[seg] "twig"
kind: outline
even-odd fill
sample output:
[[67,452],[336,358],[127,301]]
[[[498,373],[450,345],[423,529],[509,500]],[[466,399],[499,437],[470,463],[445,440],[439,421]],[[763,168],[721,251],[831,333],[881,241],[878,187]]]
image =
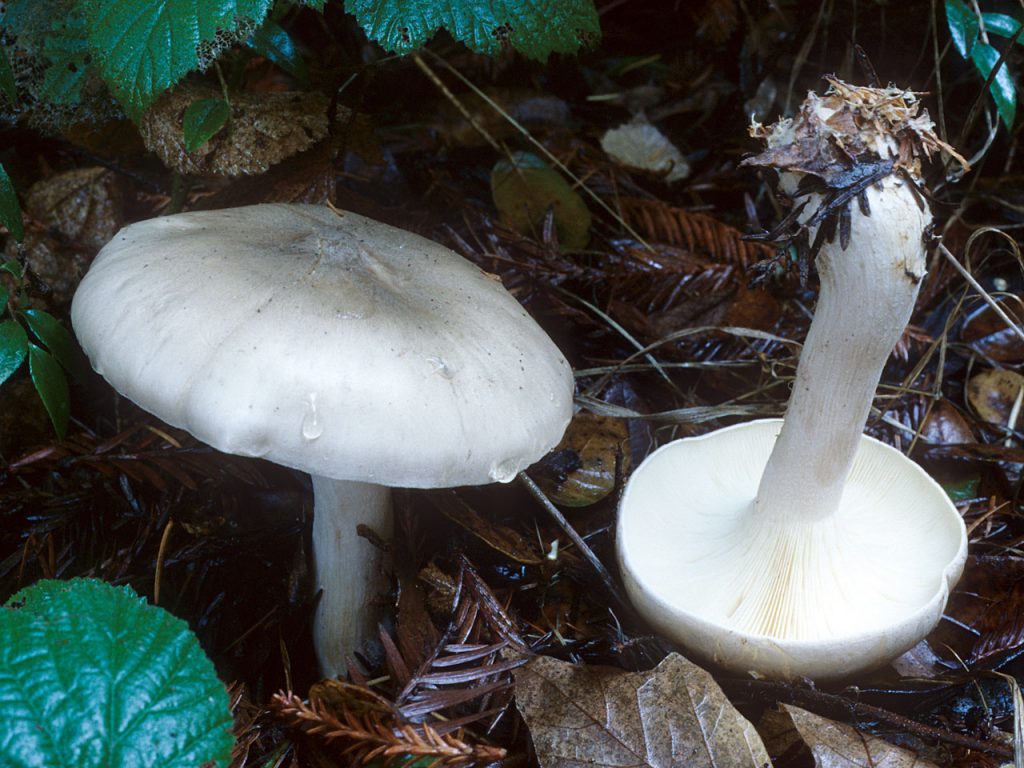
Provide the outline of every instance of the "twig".
[[1024,332],[1018,324],[1014,323],[998,304],[984,289],[963,265],[961,265],[954,255],[941,241],[938,245],[939,250],[968,283],[978,292],[983,299],[999,317],[1020,339],[1024,341]]
[[602,583],[621,609],[627,610],[633,615],[631,608],[619,591],[611,575],[594,553],[559,510],[529,476],[524,472],[520,472],[518,477],[520,481],[541,505],[578,549],[595,570]]
[[758,697],[795,704],[809,709],[830,711],[841,710],[852,716],[882,721],[926,739],[930,739],[1008,758],[1014,758],[1013,749],[996,742],[988,741],[930,726],[882,708],[851,700],[843,696],[806,688],[800,688],[786,683],[756,680],[723,679],[719,681],[727,692],[741,690]]

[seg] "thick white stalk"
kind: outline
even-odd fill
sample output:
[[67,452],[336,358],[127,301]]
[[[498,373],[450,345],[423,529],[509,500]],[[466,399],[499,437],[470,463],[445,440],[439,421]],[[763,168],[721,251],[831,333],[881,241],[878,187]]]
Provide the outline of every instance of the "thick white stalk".
[[314,493],[313,549],[316,585],[322,592],[313,623],[314,643],[322,674],[328,677],[343,675],[347,667],[346,657],[378,635],[377,627],[385,606],[382,597],[388,588],[388,579],[383,570],[383,553],[378,546],[358,534],[357,526],[366,525],[383,538],[390,537],[392,530],[392,511],[390,488],[376,484],[336,480],[314,475],[312,479]]
[[[868,190],[871,216],[864,216],[855,201],[851,207],[851,239],[844,252],[838,239],[823,246],[816,260],[821,286],[815,314],[803,348],[784,424],[761,480],[755,505],[761,519],[812,522],[832,515],[838,507],[884,365],[909,320],[925,270],[924,229],[930,221],[930,213],[921,210],[907,182],[894,175]],[[814,211],[821,200],[813,195],[806,210]]]

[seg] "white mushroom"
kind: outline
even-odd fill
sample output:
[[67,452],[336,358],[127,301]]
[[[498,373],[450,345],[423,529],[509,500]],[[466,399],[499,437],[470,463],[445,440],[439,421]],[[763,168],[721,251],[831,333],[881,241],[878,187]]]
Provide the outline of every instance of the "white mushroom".
[[854,88],[835,80],[825,98],[810,94],[797,118],[754,132],[767,140],[768,150],[748,162],[779,168],[784,190],[806,204],[798,219],[810,242],[821,247],[816,259],[821,285],[815,316],[803,349],[785,421],[759,421],[668,444],[650,456],[632,476],[621,501],[617,545],[626,588],[642,613],[661,631],[704,656],[736,670],[781,677],[835,678],[891,660],[926,634],[937,623],[967,555],[963,521],[941,487],[904,455],[862,434],[883,367],[910,317],[925,270],[924,234],[931,216],[911,180],[919,180],[919,155],[942,148],[925,113],[918,115],[914,96],[899,89]]
[[150,220],[125,228],[102,250],[78,289],[71,309],[74,329],[95,370],[139,406],[224,452],[262,458],[312,474],[315,499],[313,540],[317,582],[323,591],[313,633],[324,673],[344,672],[346,656],[375,635],[384,578],[379,549],[356,533],[360,523],[387,537],[391,529],[390,487],[442,487],[508,481],[557,443],[571,415],[573,383],[570,367],[549,338],[494,278],[435,242],[354,214],[308,205],[263,205],[228,210],[188,213]]

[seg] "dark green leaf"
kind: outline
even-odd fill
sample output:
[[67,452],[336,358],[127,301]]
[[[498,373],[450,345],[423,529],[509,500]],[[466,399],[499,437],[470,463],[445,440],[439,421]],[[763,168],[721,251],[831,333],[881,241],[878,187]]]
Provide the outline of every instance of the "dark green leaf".
[[43,46],[44,55],[49,64],[45,72],[39,95],[48,101],[57,104],[74,104],[80,100],[82,87],[90,70],[90,51],[87,40],[84,22],[80,14],[74,14],[66,20],[62,20],[45,39]]
[[945,7],[948,27],[955,46],[963,58],[968,58],[977,40],[979,32],[977,18],[973,12],[963,0],[945,0]]
[[[981,16],[987,33],[1003,37],[1010,38],[1017,34],[1017,32],[1020,27],[1020,22],[1008,15],[999,13],[983,13]],[[1024,39],[1018,38],[1017,43],[1024,44]]]
[[15,81],[14,76],[7,53],[6,47],[0,45],[0,88],[12,106],[17,106],[18,101]]
[[2,284],[0,284],[0,316],[2,316],[7,306],[9,295],[7,288]]
[[[1000,119],[1009,130],[1013,126],[1015,115],[1017,98],[1015,82],[1004,62],[998,71],[989,88],[991,94],[995,102]],[[1000,52],[991,46],[978,42],[974,47],[971,53],[971,60],[982,77],[987,79],[1001,56]]]
[[3,724],[3,737],[0,741],[0,765],[90,768],[133,766],[140,768],[194,768],[211,763],[222,768],[229,763],[232,744],[231,719],[226,692],[197,641],[184,622],[139,598],[129,587],[117,588],[89,578],[66,581],[42,581],[16,594],[0,612],[0,720]]
[[24,312],[26,323],[35,335],[56,359],[76,380],[80,381],[84,379],[88,370],[84,357],[72,335],[50,314],[41,310],[31,309]]
[[61,367],[49,353],[35,344],[28,343],[29,369],[34,386],[41,399],[59,438],[62,439],[66,433],[70,415],[70,398],[67,380]]
[[354,15],[368,36],[390,51],[406,53],[423,46],[439,29],[443,28],[474,51],[493,55],[510,46],[529,57],[544,61],[551,52],[570,53],[600,38],[599,20],[592,0],[535,0],[526,4],[515,0],[346,0],[345,9]]
[[199,148],[215,135],[223,128],[230,116],[230,105],[222,99],[202,99],[191,103],[185,111],[183,118],[183,131],[186,150],[191,153]]
[[17,322],[10,320],[0,322],[0,384],[6,381],[22,365],[28,350],[28,340],[26,332]]
[[978,490],[980,483],[980,476],[975,475],[965,479],[954,482],[944,483],[942,487],[949,496],[952,501],[957,502],[976,498],[978,494]]
[[271,19],[267,19],[264,23],[247,41],[247,45],[254,51],[275,64],[296,79],[304,83],[308,82],[308,72],[304,60],[297,50],[288,32]]
[[200,65],[200,48],[213,42],[222,31],[233,35],[242,23],[260,24],[266,16],[272,0],[220,0],[214,3],[198,3],[194,0],[82,0],[86,13],[89,43],[96,56],[104,79],[129,114],[136,119],[162,92],[176,83],[187,73]]
[[[23,273],[22,267],[16,259],[11,259],[0,264],[0,271],[6,272],[19,280],[21,280]],[[2,171],[2,165],[0,165],[0,171]]]
[[11,235],[19,242],[23,239],[24,233],[22,215],[19,202],[10,179],[2,165],[0,165],[0,223],[6,226]]

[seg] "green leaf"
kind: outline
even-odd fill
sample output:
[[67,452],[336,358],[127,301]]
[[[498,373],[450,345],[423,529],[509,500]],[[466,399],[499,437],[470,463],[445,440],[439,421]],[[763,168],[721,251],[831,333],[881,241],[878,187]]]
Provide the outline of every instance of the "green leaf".
[[977,498],[981,478],[977,475],[973,475],[964,479],[954,482],[943,483],[942,486],[951,500],[955,502]]
[[955,46],[963,58],[968,58],[977,40],[979,32],[977,18],[973,12],[963,0],[945,0],[945,7],[948,27]]
[[278,66],[293,77],[303,83],[308,83],[308,71],[304,60],[297,50],[290,36],[287,31],[271,19],[267,19],[264,23],[249,39],[246,44],[255,52]]
[[[990,92],[995,102],[998,114],[1007,129],[1012,128],[1015,117],[1017,98],[1015,82],[1004,61],[989,87]],[[991,46],[979,42],[974,46],[970,57],[979,73],[983,78],[987,79],[1001,56],[1000,52]]]
[[70,415],[70,396],[67,380],[63,371],[52,355],[35,344],[28,343],[29,370],[34,386],[41,399],[59,438],[63,439],[67,429]]
[[[20,281],[23,276],[23,270],[17,259],[11,259],[0,264],[0,271],[6,272],[15,278]],[[2,165],[0,165],[0,171],[2,171]]]
[[6,287],[0,282],[0,315],[2,315],[7,307],[9,297],[9,293]]
[[183,118],[183,131],[186,150],[191,153],[199,148],[215,135],[223,128],[230,116],[230,105],[222,99],[202,99],[193,102],[186,108]]
[[211,763],[222,768],[230,763],[232,721],[226,692],[194,636],[183,621],[139,598],[129,587],[114,587],[96,580],[42,581],[16,594],[0,612],[0,721],[4,725],[0,744],[0,765],[90,768],[133,766],[140,768],[193,768]]
[[1,163],[0,166],[0,223],[6,226],[11,235],[19,242],[24,238],[22,215],[19,202],[9,177]]
[[80,12],[76,12],[65,18],[55,22],[54,27],[44,40],[43,47],[44,58],[49,64],[44,74],[39,96],[46,100],[56,104],[75,104],[80,100],[82,87],[90,70],[90,51],[87,40],[84,20]]
[[18,103],[16,85],[12,68],[7,54],[7,50],[5,46],[0,46],[0,88],[12,106],[16,107]]
[[0,384],[2,384],[21,367],[28,350],[28,340],[26,332],[17,322],[10,320],[0,322]]
[[212,43],[220,32],[235,33],[244,22],[260,24],[266,16],[272,0],[222,0],[200,3],[195,0],[80,0],[85,8],[89,43],[97,59],[104,79],[131,117],[135,119],[165,90],[175,84],[186,74],[200,66],[200,46]]
[[83,355],[76,341],[60,322],[47,312],[31,308],[23,313],[27,324],[34,334],[63,367],[67,371],[78,381],[84,380],[88,369]]
[[509,45],[530,58],[545,60],[551,52],[571,53],[596,41],[600,36],[599,20],[592,0],[535,0],[527,3],[516,0],[346,0],[345,9],[354,15],[368,36],[389,51],[407,53],[421,47],[441,28],[476,52],[495,55]]
[[520,234],[537,236],[541,232],[548,210],[552,212],[560,246],[567,250],[580,250],[586,247],[590,237],[591,215],[578,192],[574,190],[560,173],[549,166],[538,156],[525,152],[514,152],[509,160],[502,159],[494,165],[491,175],[492,198],[503,222]]
[[[981,15],[985,28],[988,33],[1007,38],[1013,37],[1017,32],[1021,25],[1017,20],[1007,14],[997,13],[982,13]],[[1024,45],[1024,39],[1018,38],[1017,42]]]

